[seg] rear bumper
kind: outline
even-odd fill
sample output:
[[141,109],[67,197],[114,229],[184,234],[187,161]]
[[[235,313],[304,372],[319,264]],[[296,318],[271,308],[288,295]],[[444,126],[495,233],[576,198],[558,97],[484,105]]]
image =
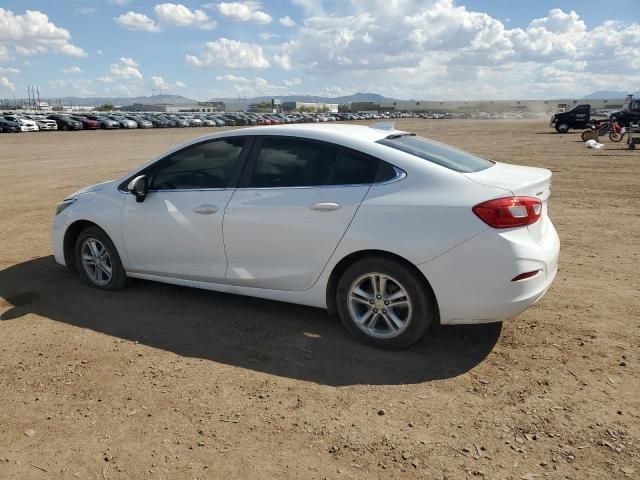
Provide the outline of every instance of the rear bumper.
[[[557,232],[548,218],[543,218],[543,235],[535,239],[526,228],[504,230],[487,229],[463,244],[428,262],[418,266],[432,286],[438,303],[441,324],[470,324],[503,321],[516,316],[540,299],[546,293],[557,273],[560,244]],[[525,280],[511,281],[519,274],[538,270],[538,274]]]

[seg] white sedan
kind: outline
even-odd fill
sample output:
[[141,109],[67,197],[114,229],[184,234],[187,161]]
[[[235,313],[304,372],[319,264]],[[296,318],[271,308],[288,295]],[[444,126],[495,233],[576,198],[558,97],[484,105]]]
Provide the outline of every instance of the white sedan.
[[302,125],[242,128],[201,137],[161,155],[123,177],[80,190],[59,203],[53,223],[53,245],[56,261],[78,272],[83,281],[93,287],[111,290],[123,288],[131,277],[320,307],[338,314],[347,329],[360,340],[381,348],[404,348],[421,338],[431,323],[466,324],[502,321],[517,315],[542,297],[556,276],[560,241],[547,213],[551,171],[494,162],[394,128],[392,124],[365,125]]
[[4,118],[10,121],[17,122],[20,126],[21,132],[26,132],[39,131],[39,128],[35,121],[25,116],[15,115],[6,115]]

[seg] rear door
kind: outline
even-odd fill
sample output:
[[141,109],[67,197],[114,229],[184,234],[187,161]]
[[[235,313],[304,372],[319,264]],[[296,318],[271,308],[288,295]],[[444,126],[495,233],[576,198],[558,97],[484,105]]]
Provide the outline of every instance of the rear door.
[[227,207],[224,220],[224,238],[228,259],[227,283],[262,288],[299,291],[310,288],[316,281],[349,225],[372,182],[377,165],[376,159],[333,145],[300,138],[274,136],[258,139],[240,187],[235,192]]

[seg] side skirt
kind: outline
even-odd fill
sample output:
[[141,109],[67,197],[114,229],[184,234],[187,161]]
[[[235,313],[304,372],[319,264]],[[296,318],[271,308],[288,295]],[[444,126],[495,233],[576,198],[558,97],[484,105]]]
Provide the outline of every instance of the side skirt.
[[264,289],[250,287],[238,286],[182,279],[141,273],[127,272],[128,277],[187,287],[196,288],[225,293],[248,296],[265,299],[310,306],[325,309],[327,308],[324,290],[319,288],[317,284],[311,289],[304,291],[291,291]]

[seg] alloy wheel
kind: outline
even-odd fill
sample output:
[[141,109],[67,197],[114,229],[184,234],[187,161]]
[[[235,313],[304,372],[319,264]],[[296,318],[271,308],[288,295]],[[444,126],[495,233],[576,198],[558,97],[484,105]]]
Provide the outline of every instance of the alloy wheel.
[[99,286],[104,286],[110,283],[113,273],[113,267],[112,260],[107,249],[100,240],[93,237],[89,237],[83,241],[81,248],[81,261],[85,272],[90,280],[95,284]]
[[357,278],[350,287],[348,294],[348,309],[353,322],[362,330],[370,336],[378,338],[393,338],[403,333],[411,322],[413,308],[411,299],[407,289],[396,279],[386,274],[380,273],[367,273]]

